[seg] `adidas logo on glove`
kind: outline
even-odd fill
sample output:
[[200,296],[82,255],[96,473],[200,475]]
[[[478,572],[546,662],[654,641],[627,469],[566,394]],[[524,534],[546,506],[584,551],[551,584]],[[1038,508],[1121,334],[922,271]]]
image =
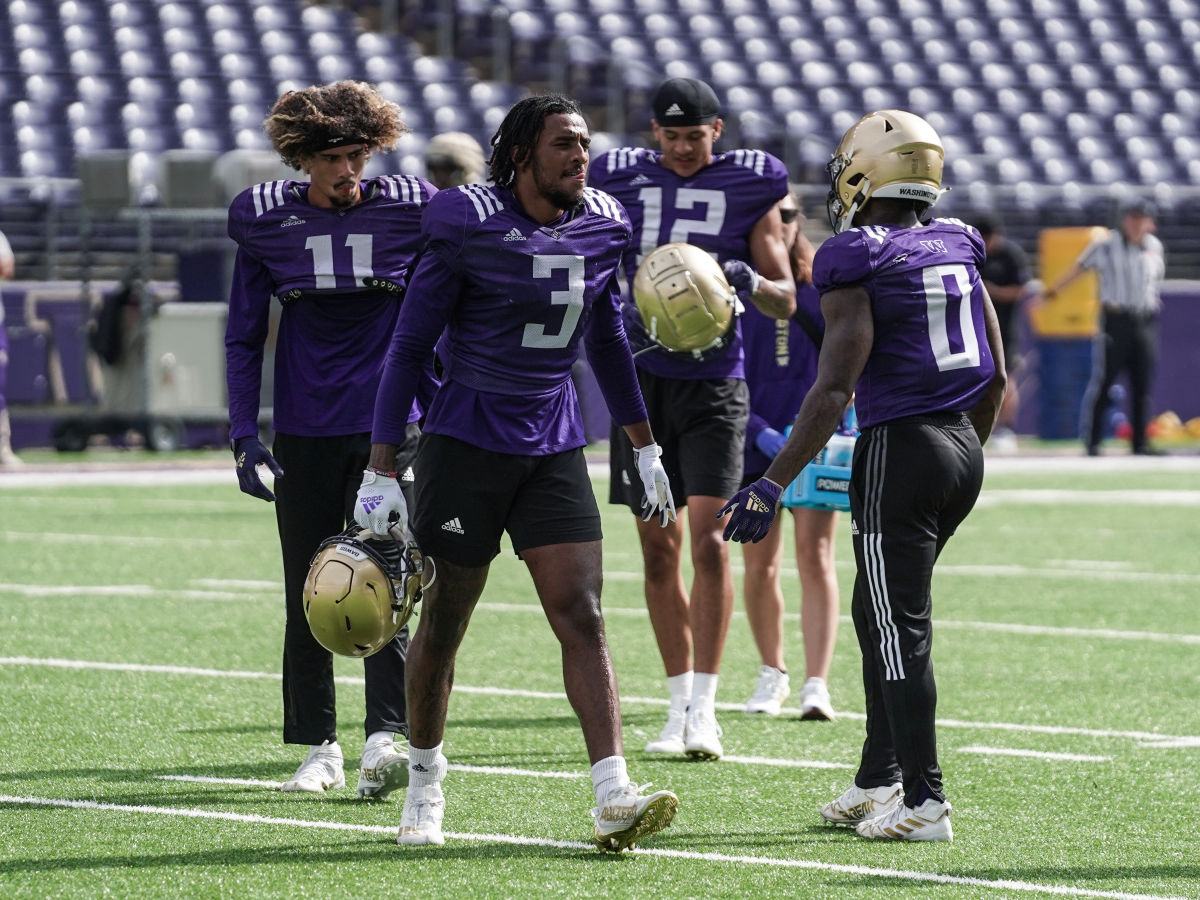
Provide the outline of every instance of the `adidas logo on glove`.
[[766,513],[771,512],[771,507],[768,505],[754,493],[750,492],[747,497],[746,505],[746,509],[753,512]]
[[361,502],[365,512],[369,513],[375,510],[381,503],[384,499],[382,495],[377,495],[371,497],[363,498]]

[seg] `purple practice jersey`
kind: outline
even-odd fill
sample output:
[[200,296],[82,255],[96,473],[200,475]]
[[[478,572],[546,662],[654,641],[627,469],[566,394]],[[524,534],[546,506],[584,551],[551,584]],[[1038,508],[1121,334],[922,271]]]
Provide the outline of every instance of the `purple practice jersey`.
[[342,435],[369,431],[382,363],[395,323],[409,268],[421,244],[420,219],[425,203],[437,190],[423,179],[395,174],[362,181],[362,201],[343,210],[318,207],[307,203],[308,182],[286,180],[259,184],[240,193],[230,206],[228,234],[238,244],[226,336],[227,378],[232,439],[257,434],[264,345],[267,338],[270,296],[277,296],[283,304],[275,350],[273,416],[275,431],[302,436]]
[[530,456],[547,455],[586,445],[578,400],[570,374],[582,339],[611,413],[618,424],[631,424],[647,418],[619,311],[619,264],[630,243],[630,224],[619,204],[603,192],[586,188],[580,205],[552,223],[542,224],[527,216],[509,189],[473,184],[442,191],[430,201],[422,224],[428,243],[415,269],[388,353],[376,410],[373,442],[399,444],[403,436],[404,416],[417,382],[421,363],[437,341],[446,371],[424,422],[424,431],[450,436],[487,450]]
[[874,345],[856,388],[856,408],[860,426],[865,427],[907,416],[972,409],[985,392],[996,371],[984,324],[982,283],[979,272],[985,258],[984,242],[976,230],[957,219],[939,217],[920,227],[873,225],[853,228],[826,240],[818,250],[814,264],[814,282],[822,295],[836,288],[861,285],[870,295],[874,325]]
[[[615,196],[625,207],[634,231],[634,251],[624,260],[628,299],[632,297],[632,284],[638,265],[655,247],[672,242],[686,242],[711,252],[721,263],[735,258],[752,264],[748,239],[756,223],[788,192],[788,174],[781,160],[759,150],[735,150],[715,156],[713,162],[686,179],[660,164],[662,153],[648,149],[622,148],[609,151],[590,167],[589,183]],[[638,354],[637,365],[659,376],[679,379],[744,378],[743,351],[739,324],[734,323],[735,333],[726,351],[701,361],[655,347]],[[630,334],[643,330],[636,306],[631,300],[624,305],[623,314]]]
[[[819,347],[795,318],[781,320],[767,316],[751,305],[741,317],[745,354],[745,374],[750,396],[750,409],[745,448],[744,469],[745,474],[762,474],[771,462],[754,444],[758,436],[767,427],[780,432],[793,423],[804,397],[816,379]],[[823,333],[824,321],[819,308],[819,295],[811,284],[797,284],[797,307],[807,316],[819,334]]]

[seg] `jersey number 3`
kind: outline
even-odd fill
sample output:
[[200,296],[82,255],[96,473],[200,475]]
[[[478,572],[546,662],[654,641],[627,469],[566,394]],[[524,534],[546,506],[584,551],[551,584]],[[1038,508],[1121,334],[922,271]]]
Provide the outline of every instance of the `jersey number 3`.
[[[980,365],[980,352],[969,299],[970,284],[966,268],[963,264],[926,267],[923,271],[929,337],[934,357],[940,372],[975,367]],[[956,314],[957,328],[963,349],[956,351],[951,348],[950,327]]]
[[536,279],[549,279],[556,270],[565,270],[567,274],[567,290],[552,290],[549,295],[551,305],[565,305],[561,326],[556,332],[548,332],[546,324],[526,323],[521,346],[542,349],[559,349],[567,346],[573,336],[584,307],[585,265],[583,256],[548,255],[532,257],[533,267],[532,277]]

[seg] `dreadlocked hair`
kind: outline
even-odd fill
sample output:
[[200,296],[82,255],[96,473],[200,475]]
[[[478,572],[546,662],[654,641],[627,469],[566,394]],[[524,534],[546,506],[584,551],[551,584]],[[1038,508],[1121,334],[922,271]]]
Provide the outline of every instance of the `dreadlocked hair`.
[[560,114],[573,114],[582,116],[582,110],[575,101],[558,94],[541,94],[522,99],[511,108],[491,140],[492,154],[488,164],[490,178],[495,185],[508,187],[515,181],[517,168],[532,157],[548,116]]
[[328,147],[331,139],[341,137],[358,140],[385,151],[392,149],[400,137],[409,130],[401,118],[400,108],[380,94],[374,86],[365,82],[344,80],[324,86],[313,86],[285,93],[273,106],[262,124],[273,147],[285,163],[295,169],[300,169],[304,158]]

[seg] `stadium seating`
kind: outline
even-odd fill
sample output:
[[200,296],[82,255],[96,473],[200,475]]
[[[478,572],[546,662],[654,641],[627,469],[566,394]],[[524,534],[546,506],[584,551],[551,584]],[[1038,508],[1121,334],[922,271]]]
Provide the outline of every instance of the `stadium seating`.
[[[413,130],[392,156],[377,158],[372,167],[422,173],[421,148],[437,130],[464,130],[486,143],[507,107],[527,89],[566,90],[585,104],[601,146],[643,140],[653,85],[671,74],[708,79],[725,100],[729,143],[751,143],[781,156],[798,182],[821,185],[829,149],[846,126],[869,109],[898,105],[928,116],[944,136],[950,156],[946,210],[961,212],[998,207],[1024,244],[1033,243],[1020,229],[1053,219],[1108,221],[1122,195],[1149,194],[1164,207],[1162,229],[1175,275],[1200,271],[1200,253],[1188,238],[1200,220],[1195,197],[1175,188],[1200,178],[1196,136],[1200,129],[1200,0],[758,0],[410,0],[402,5],[404,35],[363,31],[348,8],[379,20],[369,1],[309,6],[300,0],[6,0],[0,7],[0,165],[9,176],[74,178],[79,155],[115,149],[131,149],[142,201],[152,203],[159,159],[170,148],[210,151],[266,148],[260,120],[281,90],[347,77],[368,79],[401,105]],[[31,198],[0,205],[0,229],[21,225],[9,211]]]

